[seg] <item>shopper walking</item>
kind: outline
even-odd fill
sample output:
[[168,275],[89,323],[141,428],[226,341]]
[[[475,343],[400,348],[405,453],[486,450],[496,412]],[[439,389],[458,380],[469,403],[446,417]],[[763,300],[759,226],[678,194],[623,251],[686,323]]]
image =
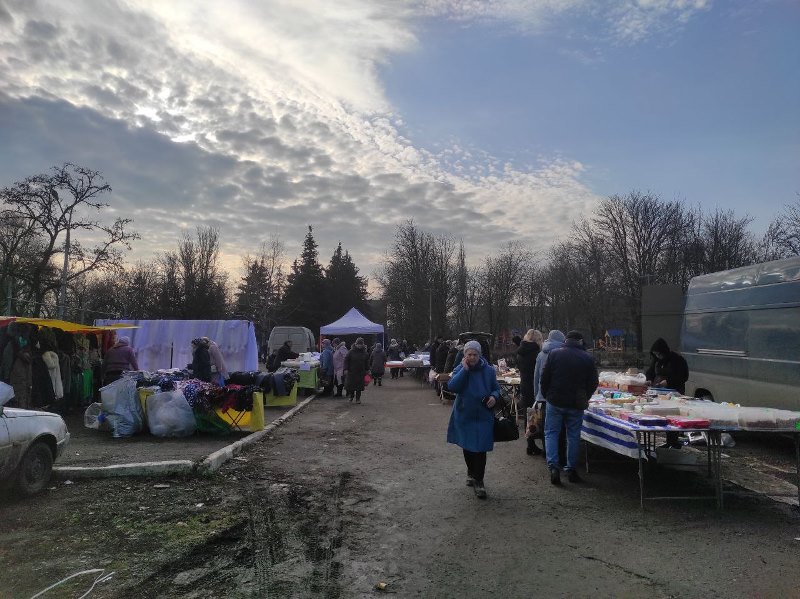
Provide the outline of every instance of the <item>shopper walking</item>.
[[340,342],[336,348],[333,355],[334,377],[334,381],[337,391],[334,397],[341,397],[345,382],[344,375],[344,369],[345,359],[348,353],[348,352],[345,342]]
[[369,367],[372,378],[373,385],[382,386],[382,377],[385,373],[386,354],[381,343],[376,343],[373,350],[370,355],[369,362]]
[[331,343],[330,339],[323,339],[320,354],[320,366],[319,371],[321,382],[323,389],[322,395],[326,396],[332,394],[334,383],[334,371],[333,356],[334,352]]
[[[387,357],[389,361],[397,361],[401,360],[401,347],[395,339],[391,339],[389,346],[387,349]],[[399,378],[401,369],[394,367],[390,369],[390,378],[394,379]]]
[[355,400],[356,405],[361,403],[361,395],[365,388],[365,377],[367,373],[369,365],[369,358],[363,338],[358,337],[353,346],[344,359],[344,365],[345,387],[348,394],[349,402]]
[[[522,397],[522,405],[525,410],[534,407],[535,400],[534,377],[537,358],[541,349],[542,339],[542,333],[534,329],[529,329],[520,343],[516,353],[516,362],[520,375],[520,393]],[[528,437],[527,442],[527,455],[538,455],[542,451],[536,446],[534,437]]]
[[472,486],[477,497],[483,499],[487,496],[484,481],[487,453],[493,449],[494,407],[500,399],[500,390],[494,369],[481,355],[481,345],[476,341],[470,341],[465,344],[463,360],[455,367],[452,377],[448,383],[448,389],[456,394],[447,430],[447,441],[462,448],[467,470],[467,485]]
[[[541,390],[541,374],[548,356],[551,351],[564,345],[565,337],[564,333],[559,330],[551,330],[548,335],[547,340],[543,343],[541,351],[537,356],[534,373],[534,380],[535,402],[534,407],[541,412],[542,418],[542,432],[539,437],[542,441],[544,458],[546,459],[547,450],[544,435],[544,430],[546,427],[546,399]],[[565,448],[565,439],[562,438],[559,445],[562,449]]]
[[550,470],[551,483],[558,485],[560,480],[558,438],[563,421],[567,432],[567,449],[566,470],[569,482],[581,482],[577,470],[579,455],[581,430],[584,410],[588,407],[589,399],[596,390],[598,383],[598,373],[591,356],[585,351],[582,334],[577,331],[569,331],[564,346],[550,352],[542,371],[541,380],[541,390],[547,401],[546,412],[545,439],[548,466]]

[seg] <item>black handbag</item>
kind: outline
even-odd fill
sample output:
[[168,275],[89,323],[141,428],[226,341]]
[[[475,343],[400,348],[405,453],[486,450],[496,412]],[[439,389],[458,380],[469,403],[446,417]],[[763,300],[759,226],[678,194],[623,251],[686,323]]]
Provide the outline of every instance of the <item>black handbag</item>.
[[495,415],[494,420],[493,433],[495,442],[504,442],[518,440],[520,436],[518,424],[515,417],[510,415],[508,407],[505,404]]

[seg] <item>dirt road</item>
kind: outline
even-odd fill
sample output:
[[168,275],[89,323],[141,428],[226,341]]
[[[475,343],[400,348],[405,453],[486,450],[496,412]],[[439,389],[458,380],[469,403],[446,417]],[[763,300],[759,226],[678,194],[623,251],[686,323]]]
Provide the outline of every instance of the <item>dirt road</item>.
[[[0,496],[0,597],[24,598],[73,573],[99,567],[116,574],[96,587],[91,597],[367,597],[384,594],[373,587],[381,581],[397,597],[697,597],[703,595],[731,597],[788,597],[800,594],[798,559],[800,519],[795,509],[763,498],[726,498],[726,510],[718,512],[710,501],[652,502],[641,512],[633,460],[614,460],[597,466],[582,484],[551,487],[542,458],[525,456],[523,442],[500,444],[489,457],[486,480],[489,499],[481,502],[464,483],[465,473],[460,450],[443,442],[450,409],[417,381],[406,378],[368,389],[362,405],[321,398],[266,440],[209,478],[150,480],[135,479],[59,482],[49,491],[27,502]],[[704,493],[703,480],[687,473],[663,474],[651,490],[657,492],[685,486],[686,493]],[[85,575],[51,591],[46,597],[76,597],[89,587],[95,575]]]

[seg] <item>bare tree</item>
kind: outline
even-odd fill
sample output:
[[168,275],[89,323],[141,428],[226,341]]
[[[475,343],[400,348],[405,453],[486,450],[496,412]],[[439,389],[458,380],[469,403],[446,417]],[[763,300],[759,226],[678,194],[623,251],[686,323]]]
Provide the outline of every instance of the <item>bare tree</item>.
[[[98,198],[112,191],[99,172],[66,162],[62,167],[54,167],[51,174],[34,175],[0,191],[5,211],[16,214],[20,220],[16,236],[20,243],[27,243],[31,251],[27,258],[26,269],[15,272],[15,279],[29,292],[33,315],[40,315],[48,294],[54,295],[62,283],[66,285],[90,272],[121,269],[123,262],[123,249],[129,249],[132,241],[139,238],[138,234],[129,230],[131,219],[116,218],[110,226],[90,217],[91,213],[97,213],[109,206]],[[88,248],[78,239],[70,239],[74,234],[82,232],[102,240]],[[55,261],[66,252],[69,256],[64,265],[65,279],[58,279]],[[6,246],[10,248],[15,246],[13,241]]]
[[796,203],[785,206],[783,211],[770,224],[759,245],[759,251],[760,259],[765,261],[800,255],[800,193],[795,202]]
[[665,202],[653,194],[634,191],[623,197],[616,195],[602,200],[592,220],[593,227],[608,240],[607,247],[620,283],[636,333],[638,349],[641,350],[641,288],[643,283],[656,281],[661,258],[672,239],[678,238],[682,222],[683,208],[681,202]]
[[523,247],[520,242],[509,242],[498,255],[487,257],[484,270],[485,283],[483,287],[482,304],[485,311],[490,331],[497,338],[509,328],[510,307],[519,294],[520,281],[525,271],[525,267],[532,258],[531,252]]

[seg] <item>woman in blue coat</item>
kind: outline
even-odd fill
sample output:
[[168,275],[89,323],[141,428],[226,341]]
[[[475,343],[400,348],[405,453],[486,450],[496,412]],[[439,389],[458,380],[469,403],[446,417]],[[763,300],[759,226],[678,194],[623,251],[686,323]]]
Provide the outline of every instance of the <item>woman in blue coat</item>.
[[473,487],[477,497],[482,499],[486,497],[484,478],[487,452],[493,450],[494,407],[500,399],[500,390],[494,369],[481,355],[481,345],[476,341],[469,341],[464,348],[464,357],[454,370],[448,385],[449,390],[456,393],[447,433],[447,441],[461,447],[467,467],[467,485]]

